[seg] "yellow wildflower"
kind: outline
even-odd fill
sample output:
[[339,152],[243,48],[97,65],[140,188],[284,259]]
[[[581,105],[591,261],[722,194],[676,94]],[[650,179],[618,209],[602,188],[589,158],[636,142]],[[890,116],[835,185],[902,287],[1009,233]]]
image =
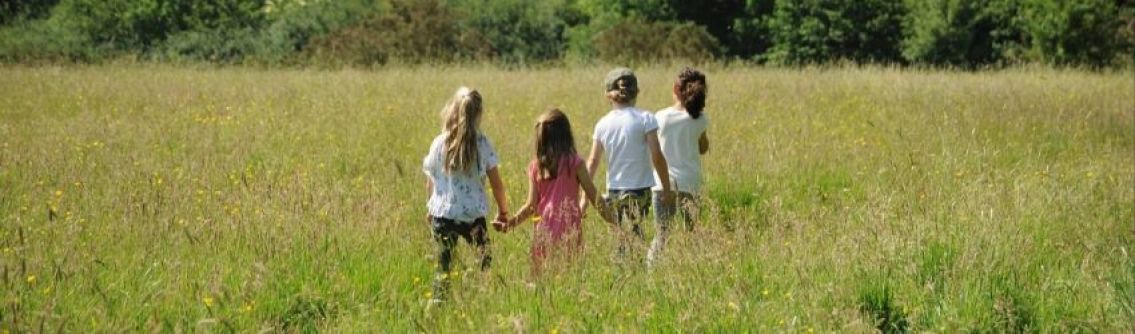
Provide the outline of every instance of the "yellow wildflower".
[[210,308],[212,307],[214,303],[214,299],[211,297],[207,296],[202,299],[202,300],[205,305],[205,306]]

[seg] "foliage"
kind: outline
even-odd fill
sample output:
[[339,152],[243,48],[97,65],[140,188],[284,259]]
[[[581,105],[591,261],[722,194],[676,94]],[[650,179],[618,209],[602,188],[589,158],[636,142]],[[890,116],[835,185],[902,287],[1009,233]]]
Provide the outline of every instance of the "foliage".
[[0,26],[19,20],[34,19],[42,18],[47,16],[52,8],[58,3],[58,0],[7,0],[0,3]]
[[565,17],[568,5],[561,1],[495,0],[452,0],[456,10],[462,13],[461,24],[462,30],[477,32],[486,43],[492,57],[508,63],[519,63],[542,62],[561,58],[567,45],[564,33],[567,27]]
[[[476,60],[518,65],[541,63],[607,61],[650,63],[679,58],[703,61],[733,59],[792,66],[806,64],[837,62],[947,66],[969,69],[1020,63],[1032,63],[1099,68],[1135,63],[1128,55],[1135,53],[1135,3],[1109,0],[1066,1],[1058,0],[833,0],[714,0],[693,2],[674,0],[427,0],[420,3],[407,0],[57,0],[37,1],[13,0],[0,5],[0,61],[28,63],[86,61],[95,62],[124,56],[142,59],[228,63],[307,64],[383,64],[395,59],[414,63]],[[618,42],[638,50],[620,50],[612,44]]]
[[910,61],[929,64],[973,67],[985,64],[999,63],[1019,58],[1022,35],[1020,27],[1014,24],[1013,19],[1018,13],[1018,0],[907,0],[911,13],[906,22],[907,36],[904,42],[904,56]]
[[677,24],[629,19],[599,33],[593,41],[599,59],[608,62],[625,64],[643,60],[678,59],[695,62],[711,60],[719,47],[718,41],[701,26],[690,23]]
[[900,60],[899,44],[901,33],[900,23],[906,11],[901,2],[885,0],[858,1],[848,0],[834,1],[808,0],[804,1],[782,1],[776,3],[774,14],[768,23],[774,43],[767,57],[771,62],[785,64],[799,64],[818,63],[834,60],[848,60],[860,63],[891,63]]
[[401,0],[392,2],[390,12],[374,14],[358,23],[317,38],[313,41],[309,52],[315,59],[327,63],[341,62],[345,64],[362,65],[383,64],[392,61],[411,63],[445,62],[488,57],[490,53],[489,44],[479,31],[462,29],[459,23],[460,14],[439,0]]
[[1021,11],[1020,22],[1023,27],[1025,36],[1031,46],[1029,53],[1031,59],[1056,64],[1084,64],[1096,67],[1110,65],[1116,57],[1124,54],[1120,32],[1123,24],[1119,17],[1119,10],[1114,1],[1106,0],[1057,1],[1035,0],[1024,0]]

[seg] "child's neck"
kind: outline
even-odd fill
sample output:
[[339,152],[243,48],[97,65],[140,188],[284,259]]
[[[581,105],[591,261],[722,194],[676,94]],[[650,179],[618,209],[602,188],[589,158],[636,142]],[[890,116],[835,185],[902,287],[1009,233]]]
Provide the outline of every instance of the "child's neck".
[[629,104],[617,103],[617,102],[612,104],[615,109],[623,109],[627,108],[634,107],[634,104]]

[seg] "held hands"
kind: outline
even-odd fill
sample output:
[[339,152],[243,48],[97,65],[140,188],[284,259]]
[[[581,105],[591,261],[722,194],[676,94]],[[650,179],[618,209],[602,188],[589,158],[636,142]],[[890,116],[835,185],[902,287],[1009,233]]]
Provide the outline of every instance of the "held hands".
[[503,233],[507,231],[511,224],[507,217],[507,213],[501,212],[496,217],[492,223],[492,227],[497,231]]
[[614,225],[616,222],[614,213],[611,207],[607,205],[603,202],[597,202],[596,205],[597,210],[603,220],[610,224]]

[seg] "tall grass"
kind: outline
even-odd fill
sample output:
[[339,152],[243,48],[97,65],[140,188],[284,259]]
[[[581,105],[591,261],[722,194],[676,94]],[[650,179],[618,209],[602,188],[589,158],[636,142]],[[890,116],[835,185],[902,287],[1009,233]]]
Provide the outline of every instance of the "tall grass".
[[[0,329],[7,331],[360,331],[668,331],[847,332],[956,331],[1129,332],[1135,329],[1135,117],[1135,88],[1129,74],[1032,69],[969,73],[881,69],[709,69],[711,150],[705,160],[707,186],[703,222],[693,233],[675,232],[662,265],[651,273],[634,260],[622,265],[613,257],[615,241],[593,214],[586,220],[584,258],[534,279],[528,276],[529,227],[491,236],[495,263],[489,273],[476,272],[471,249],[462,244],[451,303],[426,311],[435,248],[424,220],[425,193],[420,165],[430,140],[440,130],[438,111],[458,84],[480,88],[488,108],[483,128],[498,149],[513,209],[522,204],[535,116],[549,106],[561,107],[573,121],[580,151],[587,151],[593,126],[608,108],[599,90],[606,67],[512,71],[476,68],[420,68],[330,72],[239,69],[207,70],[143,66],[0,69]],[[676,68],[640,69],[640,106],[657,110],[671,104],[668,89]]]

